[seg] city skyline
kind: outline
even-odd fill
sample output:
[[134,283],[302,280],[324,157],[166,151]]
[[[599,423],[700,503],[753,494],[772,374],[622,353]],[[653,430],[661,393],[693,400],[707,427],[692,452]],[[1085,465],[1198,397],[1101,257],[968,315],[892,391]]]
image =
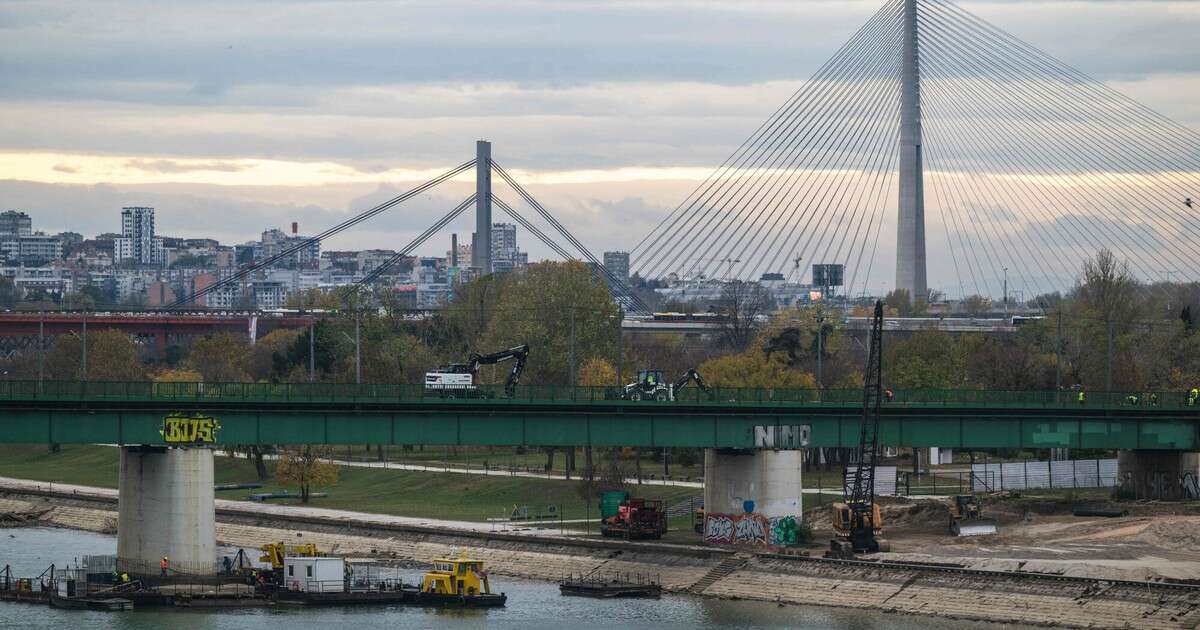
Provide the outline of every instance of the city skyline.
[[[144,205],[157,207],[163,233],[236,242],[268,225],[324,228],[466,158],[476,137],[494,139],[496,156],[595,251],[631,248],[879,5],[872,1],[717,5],[677,2],[618,5],[528,3],[510,10],[484,13],[468,3],[413,4],[410,31],[391,27],[394,9],[379,3],[358,4],[343,18],[322,3],[288,3],[256,7],[240,16],[235,28],[185,29],[190,17],[211,28],[228,23],[227,13],[188,3],[146,11],[144,23],[129,24],[132,6],[116,2],[106,8],[118,18],[107,31],[92,27],[90,8],[37,2],[12,10],[6,47],[22,71],[5,76],[12,88],[0,101],[5,132],[0,157],[7,179],[0,183],[0,206],[36,213],[47,231],[105,232],[107,208]],[[1200,55],[1189,54],[1200,11],[1188,3],[1160,2],[968,2],[963,5],[1190,127],[1200,119],[1194,100]],[[469,176],[326,245],[332,249],[397,248],[461,198],[471,186]],[[320,28],[343,19],[375,25],[323,63],[316,63],[304,45],[324,40]],[[478,32],[493,20],[509,27],[490,62],[479,68],[461,64],[461,35]],[[420,60],[379,56],[380,45],[421,46],[426,53]],[[610,25],[611,41],[574,37],[599,25]],[[286,35],[265,32],[265,24],[282,14]],[[1064,21],[1089,37],[1060,37]],[[531,259],[552,257],[540,244],[530,244]],[[106,53],[85,59],[87,45],[105,44]],[[557,27],[517,26],[530,16]],[[143,36],[135,46],[119,40],[131,30]],[[444,230],[469,233],[469,218]],[[636,65],[632,60],[651,55],[662,62]],[[180,46],[171,39],[182,32],[193,34]],[[45,46],[62,43],[51,55]]]

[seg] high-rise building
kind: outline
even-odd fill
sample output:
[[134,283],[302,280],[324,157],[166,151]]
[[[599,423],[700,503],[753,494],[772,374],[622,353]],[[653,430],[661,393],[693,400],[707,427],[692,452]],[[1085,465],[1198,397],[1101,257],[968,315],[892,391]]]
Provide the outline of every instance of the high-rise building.
[[527,256],[518,250],[516,224],[494,223],[491,230],[491,251],[492,271],[506,271],[522,267],[527,263]]
[[32,233],[32,221],[30,216],[26,213],[13,210],[0,213],[0,237],[5,236],[15,237],[30,236]]
[[627,252],[613,251],[615,252],[604,252],[603,257],[603,264],[606,269],[617,278],[628,286],[629,284],[630,262],[630,254]]
[[143,265],[162,265],[165,260],[165,252],[162,239],[155,237],[154,207],[126,207],[122,209],[122,226],[121,237],[114,240],[114,259],[118,262],[130,262]]

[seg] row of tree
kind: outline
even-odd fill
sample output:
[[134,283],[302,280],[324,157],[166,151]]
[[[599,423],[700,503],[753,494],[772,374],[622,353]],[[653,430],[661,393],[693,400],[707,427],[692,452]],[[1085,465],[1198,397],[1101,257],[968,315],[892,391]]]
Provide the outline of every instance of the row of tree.
[[[464,361],[471,352],[487,353],[525,343],[532,347],[524,384],[614,385],[631,381],[639,368],[661,368],[672,376],[695,366],[714,386],[779,388],[860,387],[866,345],[865,332],[847,330],[845,313],[822,303],[773,311],[769,294],[755,283],[731,282],[713,308],[725,316],[719,335],[704,337],[669,334],[621,335],[621,311],[600,281],[582,263],[535,263],[525,273],[492,275],[461,286],[445,309],[417,318],[409,309],[390,306],[388,294],[372,296],[373,309],[340,309],[339,314],[318,320],[312,329],[274,331],[251,344],[246,337],[220,333],[168,348],[166,356],[153,356],[128,336],[112,330],[90,329],[86,336],[86,363],[82,334],[59,335],[42,353],[32,347],[6,358],[0,368],[9,379],[115,380],[303,382],[307,380],[353,382],[356,377],[355,337],[357,333],[363,382],[420,384],[426,371],[448,363]],[[1009,334],[927,332],[890,332],[885,339],[885,383],[892,388],[1044,389],[1079,384],[1090,390],[1177,389],[1200,382],[1200,336],[1197,331],[1196,285],[1139,285],[1124,264],[1104,250],[1084,264],[1078,285],[1070,294],[1039,296],[1044,316]],[[337,308],[339,296],[313,292],[295,297],[294,306]],[[501,382],[506,374],[502,366],[481,374],[487,382]]]

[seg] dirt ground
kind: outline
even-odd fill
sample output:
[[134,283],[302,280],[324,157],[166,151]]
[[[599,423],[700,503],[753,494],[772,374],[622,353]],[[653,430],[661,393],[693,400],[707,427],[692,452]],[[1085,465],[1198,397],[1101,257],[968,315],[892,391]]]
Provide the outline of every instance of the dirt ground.
[[[997,520],[1000,533],[991,536],[957,537],[950,535],[948,501],[932,499],[887,499],[883,500],[884,537],[891,542],[892,552],[879,556],[897,560],[948,562],[977,569],[1014,570],[1118,579],[1189,581],[1200,582],[1200,506],[1186,503],[1089,501],[1076,503],[1055,497],[984,497],[983,516]],[[808,514],[814,526],[814,538],[819,541],[831,536],[828,507],[811,510]],[[1111,518],[1072,516],[1074,508],[1097,507],[1127,511],[1129,515]]]

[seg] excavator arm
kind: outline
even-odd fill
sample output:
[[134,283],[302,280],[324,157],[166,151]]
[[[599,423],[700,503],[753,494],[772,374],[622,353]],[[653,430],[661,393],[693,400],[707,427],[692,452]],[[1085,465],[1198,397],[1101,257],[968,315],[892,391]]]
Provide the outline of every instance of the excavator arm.
[[525,366],[529,350],[528,343],[522,345],[486,355],[482,355],[475,353],[468,358],[468,368],[471,374],[477,374],[480,366],[497,364],[512,360],[513,364],[505,383],[505,395],[512,398],[515,394],[515,390]]
[[684,372],[675,382],[673,386],[676,392],[685,387],[689,383],[694,381],[699,389],[707,393],[711,392],[711,389],[697,370],[692,368]]

